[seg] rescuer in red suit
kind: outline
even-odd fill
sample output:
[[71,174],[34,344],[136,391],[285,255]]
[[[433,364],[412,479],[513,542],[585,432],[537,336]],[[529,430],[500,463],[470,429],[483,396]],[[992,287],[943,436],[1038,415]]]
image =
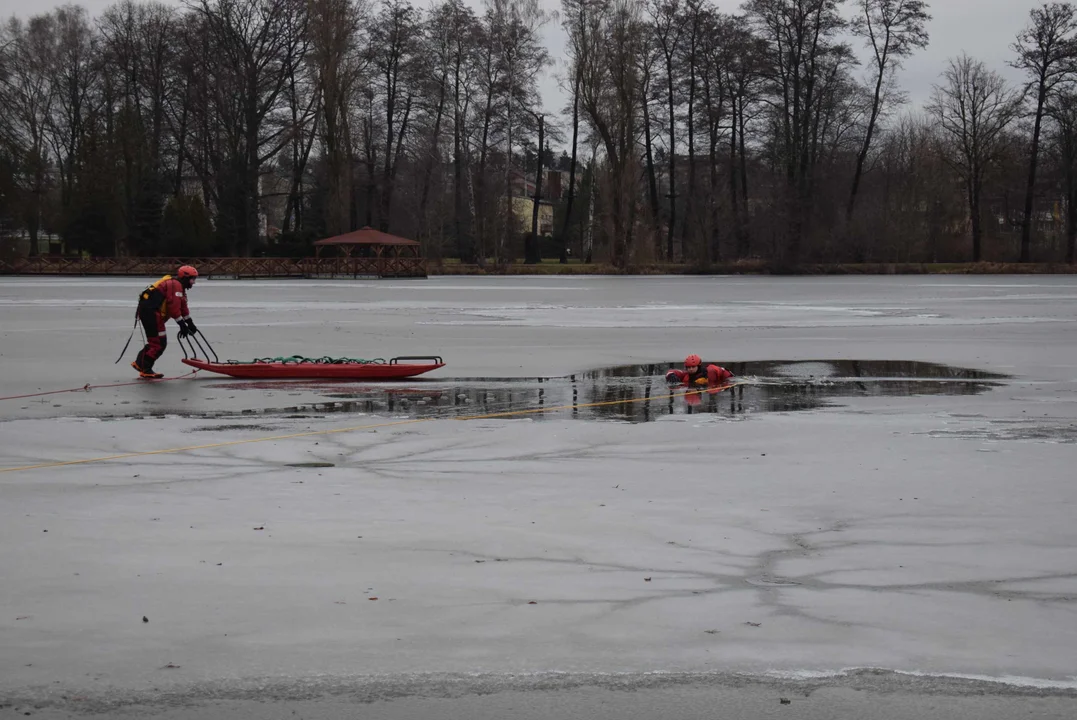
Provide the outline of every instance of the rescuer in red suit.
[[684,370],[674,368],[670,369],[665,376],[668,383],[673,384],[679,383],[689,385],[718,385],[728,382],[734,377],[732,373],[726,369],[714,364],[709,364],[704,369],[700,356],[693,353],[685,358]]
[[154,363],[163,353],[167,345],[166,323],[167,319],[175,319],[180,328],[179,335],[181,339],[197,331],[189,312],[186,292],[195,284],[199,272],[193,267],[186,265],[179,268],[175,277],[167,275],[146,288],[140,295],[137,313],[148,341],[131,365],[141,377],[154,379],[164,377],[153,370]]

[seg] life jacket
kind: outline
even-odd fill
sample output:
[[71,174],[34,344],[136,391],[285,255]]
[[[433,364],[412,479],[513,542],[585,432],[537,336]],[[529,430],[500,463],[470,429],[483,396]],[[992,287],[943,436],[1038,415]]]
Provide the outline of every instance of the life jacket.
[[[140,303],[148,306],[154,309],[157,313],[167,316],[170,314],[168,311],[170,289],[168,286],[171,281],[179,284],[179,281],[170,275],[165,275],[160,279],[147,287],[140,295]],[[186,291],[180,283],[181,291],[185,299]]]
[[685,370],[683,382],[687,384],[708,384],[708,377],[707,366],[704,366],[701,362],[695,373],[689,373]]

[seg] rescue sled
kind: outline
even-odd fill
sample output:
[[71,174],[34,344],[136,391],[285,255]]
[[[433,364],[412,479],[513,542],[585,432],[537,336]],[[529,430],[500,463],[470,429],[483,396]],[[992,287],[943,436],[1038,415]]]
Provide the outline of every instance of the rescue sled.
[[389,360],[361,361],[345,359],[278,358],[241,362],[232,361],[215,362],[189,357],[182,360],[184,364],[198,369],[238,378],[279,379],[393,380],[411,378],[441,368],[445,364],[440,356],[400,356]]

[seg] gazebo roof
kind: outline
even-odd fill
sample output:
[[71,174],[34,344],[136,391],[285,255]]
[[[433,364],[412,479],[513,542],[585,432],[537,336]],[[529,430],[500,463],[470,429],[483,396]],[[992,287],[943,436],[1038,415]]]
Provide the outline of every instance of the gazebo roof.
[[352,232],[316,241],[314,246],[361,245],[374,245],[417,246],[421,244],[417,241],[408,239],[381,232],[368,226]]

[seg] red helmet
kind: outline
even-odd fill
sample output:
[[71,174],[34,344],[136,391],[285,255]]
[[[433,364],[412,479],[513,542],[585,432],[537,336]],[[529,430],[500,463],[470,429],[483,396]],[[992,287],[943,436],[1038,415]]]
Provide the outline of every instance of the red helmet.
[[185,265],[178,268],[177,277],[182,280],[185,279],[195,279],[198,277],[198,273],[197,269],[189,265]]
[[691,354],[686,357],[685,362],[685,367],[699,366],[701,363],[701,359],[699,355],[695,354]]

